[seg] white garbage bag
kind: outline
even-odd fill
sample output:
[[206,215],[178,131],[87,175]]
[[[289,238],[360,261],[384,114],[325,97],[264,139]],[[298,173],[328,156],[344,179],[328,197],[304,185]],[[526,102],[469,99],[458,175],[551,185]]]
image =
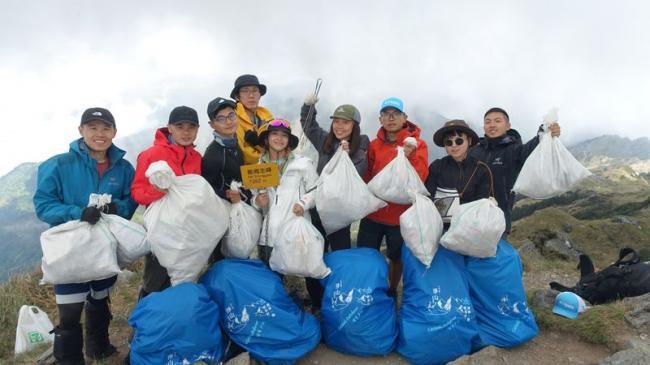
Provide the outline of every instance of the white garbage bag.
[[304,277],[309,277],[319,279],[326,277],[331,271],[325,264],[323,260],[324,244],[324,239],[320,233],[306,218],[295,216],[288,220],[285,226],[278,236],[278,239],[274,245],[269,262],[270,268],[275,271],[287,275],[294,275]]
[[[229,227],[222,244],[221,251],[225,257],[232,258],[248,259],[256,246],[259,238],[262,227],[262,216],[256,209],[242,201],[231,205],[230,214]],[[239,190],[241,183],[233,181],[230,186],[230,190]]]
[[104,279],[116,275],[120,272],[116,257],[117,241],[110,231],[106,222],[101,219],[93,226],[86,222],[75,220],[53,227],[43,232],[40,237],[43,256],[42,260],[43,282],[53,284],[83,283],[88,281]]
[[[297,147],[293,150],[294,154],[302,156],[309,158],[316,171],[319,158],[319,152],[311,142],[303,131],[302,124],[298,120],[297,124],[296,122],[292,123],[291,132],[299,138],[299,142]],[[317,123],[314,120],[313,123]]]
[[[156,257],[160,264],[167,269],[173,286],[185,282],[195,282],[208,260],[212,252],[228,228],[229,216],[229,204],[217,196],[208,182],[199,175],[190,174],[181,176],[172,176],[171,183],[164,197],[149,205],[143,216],[148,241],[151,246],[151,251]],[[161,174],[160,166],[155,166],[154,171]],[[145,176],[150,176],[148,168]],[[167,165],[166,169],[172,170]]]
[[54,333],[50,334],[54,326],[46,313],[36,306],[23,305],[20,309],[16,328],[15,353],[16,355],[30,350],[40,344],[54,341]]
[[544,117],[545,130],[541,136],[538,145],[526,160],[514,185],[513,190],[517,193],[536,199],[547,199],[571,190],[581,180],[592,174],[582,165],[578,162],[557,137],[552,137],[549,125],[558,121],[557,109],[552,109]]
[[147,233],[144,227],[140,224],[123,218],[117,215],[109,214],[102,214],[102,219],[107,223],[109,231],[114,235],[117,241],[117,257],[118,263],[121,268],[145,255],[150,252],[150,245],[146,238]]
[[386,206],[385,202],[374,196],[359,175],[348,153],[340,148],[324,167],[318,180],[315,198],[316,206],[319,216],[327,234],[335,232],[368,215]]
[[443,230],[443,223],[439,212],[434,203],[428,198],[421,194],[415,193],[412,198],[413,204],[404,213],[400,215],[400,232],[407,246],[416,257],[428,268],[430,265],[437,250],[439,241]]
[[480,258],[493,257],[496,255],[497,245],[505,229],[505,219],[503,211],[498,207],[498,203],[494,198],[490,198],[477,200],[472,202],[460,205],[458,212],[452,216],[450,226],[447,232],[441,237],[440,242],[446,248],[461,254]]
[[370,191],[376,196],[385,201],[400,204],[410,204],[409,190],[426,196],[430,195],[416,171],[404,154],[402,147],[397,147],[397,156],[381,170],[368,184]]

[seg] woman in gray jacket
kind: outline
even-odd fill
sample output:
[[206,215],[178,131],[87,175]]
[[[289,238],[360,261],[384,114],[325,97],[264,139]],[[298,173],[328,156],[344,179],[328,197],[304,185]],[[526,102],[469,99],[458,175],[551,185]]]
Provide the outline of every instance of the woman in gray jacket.
[[[363,176],[367,168],[367,151],[369,140],[368,136],[360,134],[360,113],[355,106],[348,104],[338,106],[330,117],[331,121],[329,132],[323,129],[316,121],[316,112],[315,105],[318,98],[311,92],[306,98],[301,110],[301,123],[305,134],[319,154],[317,169],[318,175],[340,147],[348,153],[359,175]],[[314,207],[310,212],[312,223],[321,233],[325,238],[325,253],[330,247],[330,251],[351,248],[350,225],[328,235],[326,234],[317,211]],[[323,290],[318,281],[314,279],[307,279],[307,288],[311,298],[313,307],[320,308]],[[309,108],[313,109],[309,117]]]

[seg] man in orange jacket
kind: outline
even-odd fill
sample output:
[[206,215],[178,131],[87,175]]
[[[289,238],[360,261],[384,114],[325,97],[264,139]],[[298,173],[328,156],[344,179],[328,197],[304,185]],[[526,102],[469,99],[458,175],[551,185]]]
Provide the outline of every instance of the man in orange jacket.
[[[398,98],[392,97],[384,100],[381,106],[379,119],[381,126],[377,133],[377,138],[370,142],[368,150],[368,168],[363,180],[368,182],[397,156],[397,147],[403,147],[406,156],[415,169],[422,181],[426,179],[428,172],[428,149],[426,143],[420,139],[420,128],[409,120],[404,110],[404,102]],[[356,244],[360,247],[370,247],[380,250],[382,238],[386,237],[387,255],[390,259],[389,274],[389,295],[395,296],[397,287],[402,276],[401,253],[401,247],[404,241],[400,233],[399,218],[402,213],[408,209],[411,205],[402,205],[388,202],[387,206],[369,215],[361,220]],[[403,143],[406,137],[415,137],[417,144],[413,146]]]

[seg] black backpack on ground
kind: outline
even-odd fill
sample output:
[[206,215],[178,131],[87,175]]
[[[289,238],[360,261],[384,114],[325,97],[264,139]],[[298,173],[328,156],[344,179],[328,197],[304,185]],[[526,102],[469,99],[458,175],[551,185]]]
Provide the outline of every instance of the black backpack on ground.
[[[577,284],[573,287],[566,287],[556,282],[552,282],[549,284],[552,289],[560,291],[569,291],[578,295],[593,305],[607,303],[621,298],[638,296],[650,292],[650,264],[641,262],[639,256],[635,250],[626,246],[620,250],[618,260],[613,264],[598,272],[594,272],[594,267],[590,258],[586,255],[580,255],[580,262],[578,267],[581,271],[581,277]],[[631,258],[624,260],[630,254]]]

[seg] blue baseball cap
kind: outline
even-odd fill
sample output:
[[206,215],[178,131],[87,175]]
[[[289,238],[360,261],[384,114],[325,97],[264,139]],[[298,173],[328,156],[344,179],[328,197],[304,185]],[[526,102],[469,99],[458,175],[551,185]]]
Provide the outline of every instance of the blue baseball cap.
[[575,319],[579,314],[587,309],[586,305],[584,301],[581,297],[574,293],[570,292],[562,292],[556,296],[555,304],[553,309],[553,313],[572,319]]
[[403,113],[404,111],[404,104],[402,100],[396,97],[390,97],[382,101],[380,111],[382,111],[387,108],[394,108],[398,110]]

